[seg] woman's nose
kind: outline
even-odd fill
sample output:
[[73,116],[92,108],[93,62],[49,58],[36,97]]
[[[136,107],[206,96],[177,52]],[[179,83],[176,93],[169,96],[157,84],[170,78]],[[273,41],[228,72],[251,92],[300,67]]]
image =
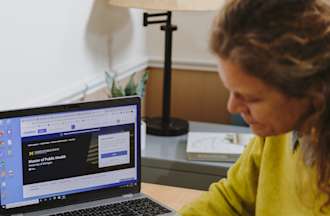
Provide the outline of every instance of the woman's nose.
[[238,113],[242,113],[240,112],[244,111],[244,105],[242,101],[233,94],[231,93],[228,100],[227,105],[227,110],[231,113],[233,114]]

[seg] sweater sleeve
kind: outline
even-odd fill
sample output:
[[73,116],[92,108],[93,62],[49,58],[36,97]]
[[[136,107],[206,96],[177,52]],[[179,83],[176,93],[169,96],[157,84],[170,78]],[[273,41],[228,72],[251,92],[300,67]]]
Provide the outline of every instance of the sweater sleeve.
[[211,184],[209,191],[205,193],[197,200],[187,205],[180,211],[181,215],[186,216],[227,216],[250,215],[254,215],[255,209],[256,197],[260,164],[264,142],[263,138],[255,137],[248,145],[238,160],[229,170],[227,174],[227,178],[221,179],[219,182]]

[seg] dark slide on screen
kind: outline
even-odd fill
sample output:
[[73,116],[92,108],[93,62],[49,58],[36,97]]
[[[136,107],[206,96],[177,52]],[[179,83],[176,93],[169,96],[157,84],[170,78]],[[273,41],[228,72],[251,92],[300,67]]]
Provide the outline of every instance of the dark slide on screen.
[[82,130],[43,135],[39,136],[27,137],[22,139],[23,173],[23,183],[24,185],[85,175],[134,167],[135,156],[134,153],[134,129],[134,124],[128,124],[124,125],[89,129]]

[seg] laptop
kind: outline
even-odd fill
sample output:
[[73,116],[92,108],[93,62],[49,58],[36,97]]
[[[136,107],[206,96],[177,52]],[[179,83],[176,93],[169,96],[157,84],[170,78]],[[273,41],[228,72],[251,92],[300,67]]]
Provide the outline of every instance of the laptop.
[[161,204],[140,192],[141,182],[140,122],[140,97],[128,97],[109,100],[52,106],[0,112],[0,198],[1,204],[0,215],[117,215],[168,215],[177,215],[174,210]]

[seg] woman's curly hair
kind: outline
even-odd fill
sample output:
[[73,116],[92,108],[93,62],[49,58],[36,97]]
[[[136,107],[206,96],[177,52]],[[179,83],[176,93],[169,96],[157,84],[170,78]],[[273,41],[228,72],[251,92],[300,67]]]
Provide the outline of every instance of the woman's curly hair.
[[312,150],[314,163],[318,174],[317,185],[320,190],[329,196],[323,207],[330,206],[330,6],[328,0],[229,0],[215,19],[213,28],[211,33],[210,48],[220,58],[229,60],[238,65],[250,74],[259,78],[288,96],[297,98],[312,97],[316,91],[321,96],[322,106],[314,110],[305,121],[309,122],[308,132],[312,141],[303,154],[307,156]]

